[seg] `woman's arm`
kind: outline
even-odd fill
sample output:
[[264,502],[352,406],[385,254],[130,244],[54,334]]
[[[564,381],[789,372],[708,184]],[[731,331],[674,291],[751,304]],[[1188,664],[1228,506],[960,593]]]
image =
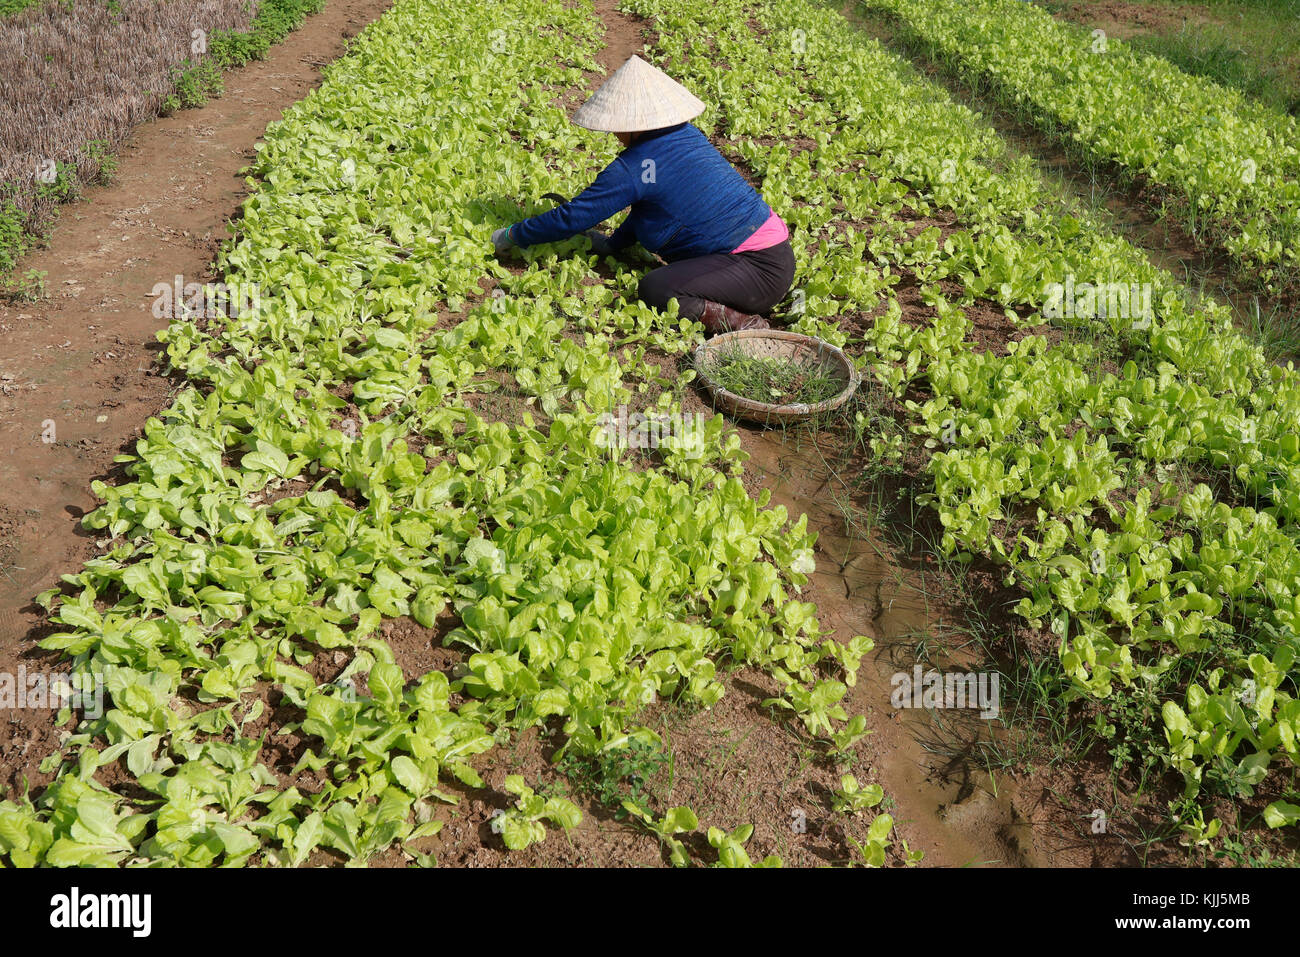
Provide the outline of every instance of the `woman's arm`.
[[512,242],[521,247],[562,240],[591,228],[628,206],[637,199],[636,181],[622,161],[617,159],[598,175],[592,185],[572,200],[549,211],[517,223],[509,228],[508,235]]

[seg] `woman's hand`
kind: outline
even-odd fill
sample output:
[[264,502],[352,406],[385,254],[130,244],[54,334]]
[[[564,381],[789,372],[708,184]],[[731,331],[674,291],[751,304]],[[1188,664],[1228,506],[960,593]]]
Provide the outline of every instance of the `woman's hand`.
[[584,231],[584,235],[590,240],[592,248],[592,252],[602,257],[616,254],[614,249],[613,249],[607,236],[595,229]]
[[496,230],[490,235],[496,252],[499,253],[515,245],[510,235],[510,231],[511,227],[504,227]]

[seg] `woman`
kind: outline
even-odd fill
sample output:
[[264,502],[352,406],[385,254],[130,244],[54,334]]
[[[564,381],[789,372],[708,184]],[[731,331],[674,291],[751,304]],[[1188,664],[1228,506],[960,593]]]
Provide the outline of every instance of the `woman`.
[[[616,253],[636,241],[668,263],[641,278],[638,293],[641,300],[661,310],[675,297],[681,315],[700,320],[710,335],[736,330],[769,328],[763,315],[787,295],[796,269],[786,225],[689,120],[702,112],[705,104],[661,71],[633,55],[575,114],[572,122],[587,129],[614,133],[625,148],[578,197],[545,213],[494,231],[492,238],[496,249],[555,242],[586,231],[598,255]],[[590,229],[628,206],[631,212],[608,238]]]

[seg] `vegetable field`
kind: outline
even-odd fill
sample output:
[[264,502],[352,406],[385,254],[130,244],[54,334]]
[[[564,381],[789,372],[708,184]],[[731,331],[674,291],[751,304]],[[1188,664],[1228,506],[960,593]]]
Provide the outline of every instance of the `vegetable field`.
[[866,5],[898,15],[914,40],[979,87],[986,88],[1090,163],[1112,165],[1123,179],[1143,178],[1168,195],[1170,214],[1178,216],[1190,232],[1220,244],[1239,268],[1267,287],[1295,288],[1300,250],[1300,135],[1295,120],[1210,81],[1184,73],[1159,57],[1136,53],[1101,30],[1090,31],[1058,23],[1042,10],[1016,0],[992,0],[971,4],[887,0]]
[[[979,647],[977,669],[1001,678],[1005,704],[974,750],[1102,783],[1112,835],[1088,825],[1096,791],[1066,809],[1078,834],[1114,842],[1103,863],[1294,863],[1300,713],[1300,381],[1292,361],[1266,355],[1225,302],[1162,268],[906,55],[917,47],[1095,170],[1159,190],[1165,216],[1230,263],[1233,276],[1286,311],[1300,271],[1300,137],[1294,119],[1113,40],[1094,51],[1094,36],[1017,0],[870,0],[846,7],[813,0],[623,0],[616,11],[557,0],[397,1],[258,142],[245,198],[215,264],[221,289],[257,289],[256,303],[176,316],[157,337],[176,390],[108,480],[94,480],[98,507],[83,518],[97,553],[38,596],[47,624],[36,643],[73,681],[103,680],[103,713],[62,709],[58,749],[38,756],[42,784],[0,799],[0,864],[19,867],[431,865],[450,854],[450,829],[488,791],[502,799],[477,838],[519,864],[606,816],[670,866],[925,865],[944,855],[912,837],[920,802],[871,743],[897,719],[888,678],[923,662],[883,655],[885,627],[847,633],[826,623],[822,574],[841,558],[754,477],[757,442],[828,447],[867,550],[903,566],[908,553],[969,602],[912,643]],[[604,14],[636,26],[647,58],[709,104],[696,123],[788,223],[798,268],[793,298],[778,309],[791,328],[845,349],[863,378],[855,401],[797,434],[767,435],[713,413],[691,383],[701,324],[636,300],[647,261],[594,255],[586,236],[492,256],[491,232],[581,191],[619,148],[567,119],[603,75]],[[834,783],[783,807],[713,814],[660,782],[674,750],[656,709],[731,716],[743,671],[760,690],[748,708]],[[655,448],[610,446],[606,422],[627,412],[676,422],[699,413],[700,428],[665,434]],[[802,815],[840,828],[820,862],[796,849]],[[511,755],[540,735],[555,773],[516,772]],[[870,37],[854,14],[886,12],[900,45]],[[1018,772],[974,757],[981,778]],[[391,637],[420,635],[415,657]],[[778,842],[764,820],[792,821]]]

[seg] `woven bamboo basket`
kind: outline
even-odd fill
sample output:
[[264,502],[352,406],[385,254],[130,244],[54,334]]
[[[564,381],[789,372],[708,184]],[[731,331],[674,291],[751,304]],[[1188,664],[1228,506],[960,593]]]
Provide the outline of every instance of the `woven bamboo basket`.
[[[842,350],[820,339],[786,331],[768,329],[725,333],[708,340],[695,351],[694,365],[700,384],[712,396],[715,407],[735,417],[766,425],[786,424],[806,420],[814,416],[844,406],[859,384],[857,371]],[[843,386],[835,396],[815,404],[799,403],[779,405],[754,400],[725,390],[709,376],[709,367],[714,356],[735,349],[748,356],[774,358],[801,364],[815,365]]]

